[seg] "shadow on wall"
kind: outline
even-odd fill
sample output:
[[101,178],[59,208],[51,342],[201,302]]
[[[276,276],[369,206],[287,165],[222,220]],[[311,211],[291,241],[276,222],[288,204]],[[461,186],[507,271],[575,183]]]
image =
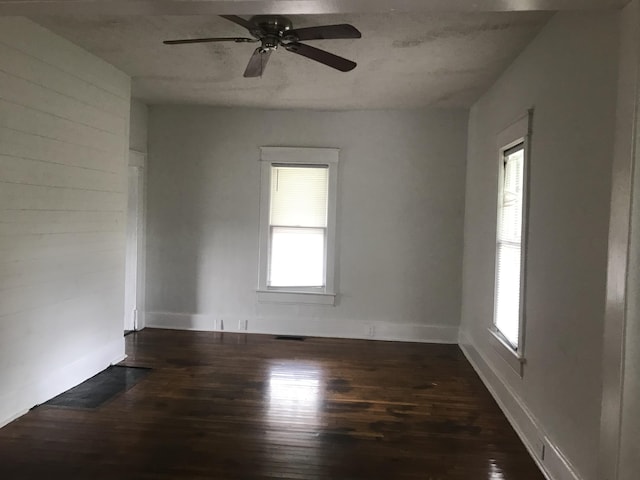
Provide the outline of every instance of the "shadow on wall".
[[[257,257],[260,167],[258,160],[258,147],[252,143],[249,147],[241,138],[212,135],[209,129],[215,127],[215,121],[199,121],[196,113],[194,121],[187,124],[164,125],[155,131],[162,133],[163,140],[151,143],[151,159],[148,170],[148,237],[147,276],[153,280],[147,283],[147,302],[150,311],[191,314],[224,310],[226,305],[253,305],[257,280]],[[183,319],[185,328],[202,328],[207,320],[194,321],[190,316]],[[153,164],[154,148],[159,144],[162,150],[159,155],[164,159],[157,167]],[[255,278],[254,282],[247,282],[246,278]],[[165,161],[172,157],[176,161]]]
[[[204,180],[195,175],[193,169],[176,169],[180,161],[170,165],[164,164],[159,168],[150,160],[148,167],[148,182],[149,186],[162,185],[165,191],[157,192],[151,187],[148,191],[147,224],[147,279],[154,279],[146,284],[147,304],[152,311],[167,312],[196,312],[198,308],[198,287],[199,269],[202,262],[201,241],[201,232],[203,221],[200,205],[200,191]],[[153,158],[153,150],[149,158]]]

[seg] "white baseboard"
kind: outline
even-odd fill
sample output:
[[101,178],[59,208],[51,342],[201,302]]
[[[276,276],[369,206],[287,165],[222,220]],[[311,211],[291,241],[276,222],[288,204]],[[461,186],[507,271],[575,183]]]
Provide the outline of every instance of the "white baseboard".
[[375,340],[458,344],[458,327],[447,326],[384,322],[372,322],[333,320],[293,317],[295,318],[230,318],[216,319],[209,315],[160,312],[145,312],[146,328],[158,328],[205,331],[221,331],[245,333],[278,334]]
[[112,342],[97,350],[63,367],[47,373],[43,377],[0,396],[0,428],[26,413],[31,408],[42,403],[79,384],[98,373],[110,365],[120,362],[126,357],[125,350],[124,337]]
[[530,411],[526,404],[497,372],[483,354],[473,343],[470,338],[465,332],[461,331],[459,341],[460,348],[496,401],[545,477],[549,480],[582,480],[574,468],[561,451],[548,437],[541,424]]

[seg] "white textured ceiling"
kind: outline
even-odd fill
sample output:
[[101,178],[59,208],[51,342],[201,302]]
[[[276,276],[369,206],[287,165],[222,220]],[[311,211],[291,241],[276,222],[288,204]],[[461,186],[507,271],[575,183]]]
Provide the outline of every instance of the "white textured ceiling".
[[468,107],[478,98],[531,40],[550,17],[550,12],[501,12],[497,13],[307,15],[290,17],[296,27],[350,22],[362,32],[363,38],[355,40],[324,40],[307,43],[356,61],[359,66],[351,72],[343,73],[281,49],[273,54],[262,78],[243,78],[243,71],[256,44],[217,43],[170,46],[161,44],[166,39],[217,36],[245,36],[246,30],[218,16],[106,16],[102,15],[33,17],[35,21],[106,60],[132,76],[134,96],[150,104],[172,103],[275,108],[349,109],[427,107]]

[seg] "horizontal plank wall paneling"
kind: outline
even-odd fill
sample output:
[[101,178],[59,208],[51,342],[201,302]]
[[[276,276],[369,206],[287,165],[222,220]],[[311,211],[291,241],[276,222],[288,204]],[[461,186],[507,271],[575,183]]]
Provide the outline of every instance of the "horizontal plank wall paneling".
[[119,173],[118,169],[114,169],[112,153],[102,152],[90,147],[86,147],[75,143],[70,143],[52,138],[48,138],[3,127],[0,131],[0,154],[55,164],[65,165],[92,170]]
[[122,117],[122,113],[128,106],[129,102],[127,98],[123,98],[89,82],[78,82],[72,83],[68,82],[69,73],[42,59],[0,43],[0,57],[1,71],[8,73],[25,80],[30,83],[47,87],[49,91],[64,95],[78,102],[97,107],[103,111]]
[[123,357],[123,295],[127,165],[130,94],[129,76],[25,18],[0,18],[0,385],[0,426],[33,406],[67,389]]
[[111,65],[98,59],[87,51],[77,47],[61,37],[53,35],[50,31],[38,26],[25,18],[2,18],[2,29],[0,29],[0,43],[12,48],[27,56],[32,57],[66,73],[68,81],[81,81],[80,88],[85,84],[91,85],[107,92],[120,99],[124,102],[119,113],[122,117],[128,117],[130,92],[130,78]]

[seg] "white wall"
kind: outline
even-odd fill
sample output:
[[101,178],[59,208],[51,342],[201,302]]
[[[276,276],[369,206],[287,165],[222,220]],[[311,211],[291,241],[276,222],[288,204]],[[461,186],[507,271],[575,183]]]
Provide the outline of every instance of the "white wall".
[[[611,170],[615,119],[618,39],[618,15],[615,11],[590,14],[557,14],[490,90],[471,109],[469,126],[461,344],[538,458],[543,440],[547,447],[543,466],[555,479],[573,478],[571,469],[583,480],[598,480],[597,473],[600,407],[602,380],[601,371]],[[528,252],[528,270],[526,274],[526,334],[524,378],[520,378],[496,353],[488,332],[493,316],[495,243],[498,168],[496,135],[530,107],[535,107],[532,144]]]
[[126,75],[68,42],[25,19],[4,17],[0,21],[0,425],[31,407],[75,385],[123,356],[122,322],[124,263],[125,157],[128,139],[130,81]]
[[[148,171],[147,325],[211,330],[220,328],[216,322],[223,319],[225,330],[237,330],[239,320],[248,320],[249,331],[261,332],[358,337],[367,337],[370,323],[376,326],[376,337],[456,342],[460,311],[461,265],[467,111],[379,111],[345,112],[272,111],[153,106],[150,110],[150,148]],[[337,231],[337,283],[339,294],[336,307],[257,304],[260,164],[259,146],[340,147]]]

